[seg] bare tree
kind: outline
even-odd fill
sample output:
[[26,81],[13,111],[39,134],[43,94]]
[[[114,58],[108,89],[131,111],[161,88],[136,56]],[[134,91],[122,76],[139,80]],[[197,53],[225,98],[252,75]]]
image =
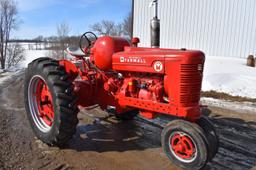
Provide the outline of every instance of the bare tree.
[[70,31],[70,28],[68,24],[64,22],[58,25],[57,26],[57,41],[55,43],[53,53],[52,52],[53,57],[58,59],[61,58],[65,58],[66,54],[65,51],[68,45],[69,41],[69,37],[68,35]]
[[65,59],[65,51],[68,45],[67,38],[68,40],[68,35],[70,31],[70,28],[68,24],[64,22],[60,24],[57,27],[57,31],[58,39],[60,47],[61,57],[64,57]]
[[67,38],[70,31],[70,28],[68,24],[64,22],[60,23],[62,24],[57,25],[57,34],[60,40],[62,40],[66,38],[66,36]]
[[18,23],[17,20],[17,16],[18,12],[17,11],[17,7],[13,0],[0,0],[0,56],[1,68],[4,69],[5,69],[6,58],[8,47],[8,43],[10,36],[11,32],[16,28],[17,28]]
[[123,34],[123,26],[120,22],[118,25],[117,23],[113,29],[112,35],[115,36],[122,36]]
[[122,34],[122,25],[120,24],[116,24],[112,21],[107,20],[103,20],[100,22],[98,22],[90,26],[90,28],[98,34],[101,35],[117,36],[121,36]]
[[130,37],[128,38],[132,38],[132,12],[131,12],[124,18],[123,25],[123,31],[124,35]]
[[33,39],[35,41],[36,49],[37,50],[41,50],[42,47],[43,37],[42,35],[39,36]]
[[18,43],[9,43],[8,46],[7,50],[7,54],[5,66],[7,68],[9,68],[16,65],[21,61],[24,60],[24,48]]
[[108,20],[103,20],[94,24],[89,27],[98,34],[101,35],[118,36],[125,36],[131,38],[132,38],[132,13],[130,12],[124,19],[122,23],[118,23],[116,24],[115,22]]

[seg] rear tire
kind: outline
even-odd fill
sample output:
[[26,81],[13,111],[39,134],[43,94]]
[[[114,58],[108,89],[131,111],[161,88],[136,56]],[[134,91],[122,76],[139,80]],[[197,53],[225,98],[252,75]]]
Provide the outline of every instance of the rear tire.
[[175,120],[168,123],[163,130],[161,136],[162,149],[166,154],[171,161],[177,165],[185,169],[200,169],[206,165],[207,161],[208,154],[207,145],[207,140],[202,129],[196,124],[191,123],[187,121],[181,120]]
[[[31,62],[26,70],[25,75],[24,96],[24,100],[28,119],[33,130],[35,134],[39,139],[48,144],[53,145],[62,146],[68,142],[76,132],[76,126],[78,122],[77,116],[78,110],[76,103],[76,98],[73,92],[72,82],[68,79],[68,75],[65,71],[64,67],[60,66],[58,61],[48,58],[40,58]],[[52,99],[46,102],[49,102],[45,104],[41,99],[39,95],[39,102],[34,102],[38,100],[38,96],[37,91],[45,87],[49,90],[44,93],[49,93]],[[42,114],[46,115],[45,110],[42,111],[43,105],[47,105],[49,104],[52,106],[48,108],[49,111],[51,107],[54,115],[46,121],[42,118]],[[38,87],[38,82],[40,81],[44,83],[44,87]],[[43,95],[43,92],[38,94]]]

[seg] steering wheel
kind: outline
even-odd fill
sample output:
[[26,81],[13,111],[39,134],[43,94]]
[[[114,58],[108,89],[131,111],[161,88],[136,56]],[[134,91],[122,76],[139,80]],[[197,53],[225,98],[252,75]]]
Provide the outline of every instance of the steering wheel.
[[84,54],[88,54],[90,49],[93,45],[95,41],[96,41],[98,37],[92,32],[85,32],[80,38],[79,44],[80,48]]

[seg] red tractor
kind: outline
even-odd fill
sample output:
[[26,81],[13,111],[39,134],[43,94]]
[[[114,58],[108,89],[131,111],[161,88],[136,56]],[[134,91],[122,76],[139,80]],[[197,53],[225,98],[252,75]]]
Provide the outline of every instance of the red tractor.
[[80,44],[82,52],[69,48],[67,51],[75,57],[71,60],[56,60],[49,58],[39,58],[30,63],[26,71],[25,82],[25,102],[28,118],[36,136],[47,144],[60,146],[66,143],[71,139],[75,132],[78,121],[77,116],[80,108],[84,108],[98,104],[102,110],[106,110],[110,107],[115,109],[116,118],[125,120],[131,119],[138,114],[143,117],[149,119],[153,119],[161,114],[168,115],[174,119],[167,124],[164,128],[161,135],[162,149],[171,161],[183,168],[199,169],[205,166],[215,155],[218,149],[218,137],[211,122],[205,117],[201,116],[201,107],[199,103],[205,57],[201,51],[192,51],[184,49],[143,48],[137,46],[139,42],[139,38],[133,38],[131,44],[125,38],[105,36],[98,38],[92,32],[88,32],[82,35],[81,40],[85,41],[87,45]]

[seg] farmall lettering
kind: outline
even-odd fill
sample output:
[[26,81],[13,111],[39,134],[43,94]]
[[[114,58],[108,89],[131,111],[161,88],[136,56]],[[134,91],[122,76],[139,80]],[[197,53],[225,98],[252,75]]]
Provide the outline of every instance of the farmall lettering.
[[123,63],[139,63],[143,64],[146,63],[146,60],[140,57],[120,57],[120,62]]

